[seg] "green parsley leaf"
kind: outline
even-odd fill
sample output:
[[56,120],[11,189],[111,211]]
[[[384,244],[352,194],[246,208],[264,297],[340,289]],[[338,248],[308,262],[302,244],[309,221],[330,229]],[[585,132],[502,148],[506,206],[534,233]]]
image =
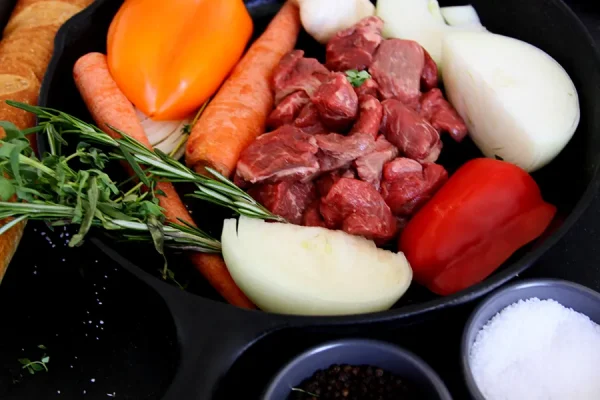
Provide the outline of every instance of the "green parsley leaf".
[[37,372],[41,371],[45,369],[42,364],[33,363],[29,366],[36,372]]
[[361,71],[355,70],[347,70],[346,72],[346,76],[348,80],[352,85],[354,87],[360,87],[367,79],[371,78],[371,75],[365,70]]

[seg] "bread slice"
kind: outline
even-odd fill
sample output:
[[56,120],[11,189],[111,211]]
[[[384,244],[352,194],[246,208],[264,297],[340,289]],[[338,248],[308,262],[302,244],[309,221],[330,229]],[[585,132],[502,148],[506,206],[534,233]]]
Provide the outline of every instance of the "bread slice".
[[[31,127],[35,124],[35,117],[27,112],[8,106],[5,101],[9,99],[29,104],[37,104],[38,96],[42,80],[53,52],[54,38],[60,26],[67,20],[93,2],[93,0],[19,0],[3,33],[3,38],[0,42],[0,120],[7,120],[12,122],[20,129]],[[25,227],[25,221],[15,226],[0,237],[0,283],[17,248]],[[0,127],[0,137],[4,137],[5,133]],[[31,137],[32,145],[35,149],[35,138]],[[0,226],[4,225],[7,221],[0,221]]]

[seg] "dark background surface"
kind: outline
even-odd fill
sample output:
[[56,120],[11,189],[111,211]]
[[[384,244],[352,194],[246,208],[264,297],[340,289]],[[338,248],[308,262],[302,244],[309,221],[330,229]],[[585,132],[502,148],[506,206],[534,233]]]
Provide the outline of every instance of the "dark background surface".
[[[67,232],[60,229],[52,232],[42,224],[31,223],[0,289],[0,399],[159,399],[171,380],[179,357],[175,328],[163,302],[154,292],[122,270],[90,244],[73,250],[66,247]],[[473,305],[468,305],[440,315],[432,322],[398,329],[374,337],[395,342],[416,352],[438,371],[458,400],[466,398],[460,372],[458,345],[464,322]],[[523,277],[543,276],[570,279],[600,291],[600,196],[597,195],[590,208],[572,230]],[[331,337],[317,332],[282,331],[259,342],[244,354],[224,379],[217,396],[224,399],[254,398],[275,371],[290,357],[309,346]],[[600,4],[580,0],[569,2],[589,28],[600,46]],[[18,362],[18,358],[40,359],[45,351],[50,357],[49,371],[29,375]],[[0,0],[0,27],[4,24],[14,0]],[[210,321],[206,320],[206,329],[210,329]],[[48,350],[38,349],[42,343]]]

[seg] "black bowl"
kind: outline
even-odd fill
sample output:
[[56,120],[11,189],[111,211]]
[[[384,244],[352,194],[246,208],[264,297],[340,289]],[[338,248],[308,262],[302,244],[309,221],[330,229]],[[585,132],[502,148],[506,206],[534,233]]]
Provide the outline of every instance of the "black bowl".
[[[378,313],[340,317],[296,317],[241,310],[225,305],[182,257],[174,255],[182,273],[187,274],[193,281],[189,291],[194,294],[177,292],[144,271],[157,271],[163,263],[150,247],[123,246],[112,242],[108,245],[95,241],[125,267],[159,291],[171,306],[183,346],[188,340],[204,352],[201,360],[191,357],[182,361],[186,369],[210,366],[211,371],[203,376],[205,382],[195,386],[202,386],[220,377],[219,368],[227,368],[241,351],[265,332],[285,327],[309,326],[332,330],[354,328],[363,329],[368,325],[398,325],[421,318],[429,317],[439,311],[474,300],[507,282],[528,268],[570,229],[589,204],[599,185],[598,166],[600,159],[600,91],[600,61],[594,42],[574,13],[561,0],[472,0],[483,22],[490,31],[521,39],[546,51],[564,67],[574,81],[579,95],[581,110],[581,123],[571,142],[553,162],[534,174],[546,200],[558,206],[558,215],[551,228],[539,241],[520,250],[497,271],[484,281],[452,296],[439,297],[415,284],[393,309]],[[94,4],[65,24],[57,35],[54,54],[43,83],[39,101],[40,105],[59,109],[92,121],[75,87],[72,76],[72,68],[76,60],[85,53],[93,51],[105,52],[107,28],[123,0],[97,0]],[[451,172],[467,160],[480,155],[470,139],[459,145],[447,140],[440,162]],[[214,332],[206,336],[204,346],[192,338],[190,322],[196,320],[189,310],[210,314],[215,324],[232,333],[231,337],[224,338]],[[194,215],[202,227],[214,234],[219,235],[223,218],[230,214],[210,205],[193,203]],[[246,3],[255,21],[255,37],[261,32],[280,6],[281,0],[251,0]],[[311,56],[323,58],[324,49],[303,32],[297,44]],[[212,341],[225,342],[226,350],[208,343]],[[184,374],[175,383],[184,383],[193,376]],[[441,0],[442,6],[456,5],[456,2]],[[42,152],[46,138],[38,137]],[[170,394],[177,395],[175,388]]]
[[261,400],[277,400],[284,399],[290,392],[290,388],[298,386],[304,380],[310,377],[318,370],[325,370],[334,364],[367,365],[379,367],[407,380],[415,385],[421,396],[430,400],[453,400],[448,390],[438,375],[421,359],[405,349],[384,342],[362,339],[347,339],[321,344],[307,350],[293,359],[280,370],[270,383]]

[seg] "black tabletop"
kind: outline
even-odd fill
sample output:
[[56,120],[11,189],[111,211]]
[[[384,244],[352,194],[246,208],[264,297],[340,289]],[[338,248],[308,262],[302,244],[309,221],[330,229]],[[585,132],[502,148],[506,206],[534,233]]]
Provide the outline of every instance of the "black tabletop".
[[[29,223],[25,236],[0,288],[0,399],[159,399],[174,375],[179,357],[175,328],[162,300],[143,284],[119,268],[90,243],[74,249],[65,246],[69,233],[61,229],[50,230],[41,223]],[[573,280],[600,291],[600,195],[597,195],[591,206],[572,230],[524,276],[529,277],[553,277]],[[398,343],[415,351],[438,371],[457,399],[466,399],[458,362],[458,345],[464,322],[473,304],[443,314],[433,321],[388,332],[377,337]],[[218,398],[254,398],[271,373],[289,356],[314,343],[327,339],[322,333],[283,333],[269,344],[268,348],[257,346],[244,355],[225,378]],[[589,28],[600,46],[600,7],[592,2],[578,0],[569,2]],[[32,374],[23,369],[19,359],[41,360],[46,354],[49,358],[48,372],[42,371]],[[5,21],[14,1],[0,0],[0,27]]]

